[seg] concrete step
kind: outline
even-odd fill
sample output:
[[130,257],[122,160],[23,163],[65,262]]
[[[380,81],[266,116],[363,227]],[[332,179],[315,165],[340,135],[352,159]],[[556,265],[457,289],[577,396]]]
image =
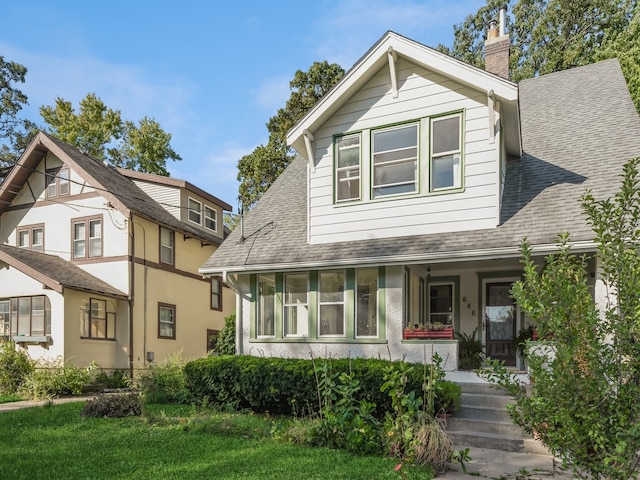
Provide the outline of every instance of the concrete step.
[[460,409],[455,412],[455,417],[460,418],[478,420],[484,420],[504,423],[508,423],[512,422],[511,418],[508,414],[505,408],[480,406],[476,405],[468,405],[462,404]]
[[456,415],[445,420],[445,427],[448,432],[461,431],[467,431],[476,432],[480,434],[486,433],[491,434],[505,435],[517,437],[527,437],[526,432],[520,427],[510,422],[499,422],[487,420],[471,419],[460,418]]
[[462,405],[492,407],[506,409],[506,405],[515,403],[512,398],[505,395],[493,394],[469,393],[462,393],[461,400]]
[[505,435],[473,432],[467,431],[457,431],[448,433],[454,444],[466,447],[474,447],[491,449],[512,452],[517,452],[535,454],[549,454],[548,450],[540,443],[532,438],[527,438]]
[[482,383],[478,382],[456,382],[461,388],[463,394],[467,393],[472,394],[499,395],[507,395],[504,389],[497,387],[485,382]]

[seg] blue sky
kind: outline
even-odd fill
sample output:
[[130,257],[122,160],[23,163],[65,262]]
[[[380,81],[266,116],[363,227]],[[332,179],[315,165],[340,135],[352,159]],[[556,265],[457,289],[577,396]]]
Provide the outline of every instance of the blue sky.
[[184,160],[167,165],[171,176],[189,181],[237,207],[237,160],[268,140],[265,123],[289,97],[289,82],[297,69],[307,70],[314,61],[328,60],[348,69],[389,29],[427,45],[453,44],[453,26],[485,4],[485,0],[412,0],[218,1],[113,0],[109,1],[13,0],[2,5],[3,25],[0,31],[0,56],[28,67],[27,82],[20,87],[30,100],[24,115],[42,125],[38,110],[41,105],[53,105],[56,97],[61,97],[77,106],[80,99],[92,91],[110,108],[120,110],[124,119],[137,121],[146,116],[153,117],[165,130],[173,135],[171,144]]

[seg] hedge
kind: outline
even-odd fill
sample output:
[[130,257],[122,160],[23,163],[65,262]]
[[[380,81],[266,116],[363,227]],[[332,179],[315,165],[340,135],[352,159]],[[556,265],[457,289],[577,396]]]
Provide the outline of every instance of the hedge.
[[[377,416],[382,417],[390,408],[390,399],[387,392],[381,392],[385,367],[392,365],[398,366],[404,362],[361,358],[321,360],[273,358],[246,356],[212,356],[187,363],[185,370],[187,388],[197,403],[205,401],[211,405],[245,409],[261,412],[267,411],[278,414],[306,414],[318,411],[318,391],[316,377],[322,375],[323,364],[332,373],[353,372],[360,383],[359,398],[375,403]],[[429,375],[430,365],[415,363],[406,387],[407,392],[413,390],[416,394],[421,393],[424,375]]]

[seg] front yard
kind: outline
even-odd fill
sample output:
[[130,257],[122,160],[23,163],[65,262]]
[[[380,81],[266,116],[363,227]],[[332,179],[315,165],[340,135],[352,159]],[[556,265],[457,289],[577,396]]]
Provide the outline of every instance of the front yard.
[[[113,418],[85,418],[80,415],[84,403],[29,408],[0,414],[0,479],[26,479],[30,480],[60,478],[69,479],[200,479],[205,478],[228,479],[385,479],[400,478],[394,470],[397,460],[378,456],[357,456],[338,450],[295,446],[291,444],[275,442],[270,434],[272,420],[267,416],[247,414],[213,414],[203,421],[190,406],[148,406],[145,417]],[[415,469],[413,478],[432,478],[425,469]]]

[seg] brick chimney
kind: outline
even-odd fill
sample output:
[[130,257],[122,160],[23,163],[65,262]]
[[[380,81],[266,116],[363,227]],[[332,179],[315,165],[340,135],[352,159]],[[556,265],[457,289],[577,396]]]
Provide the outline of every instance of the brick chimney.
[[485,43],[485,70],[506,79],[509,79],[509,70],[510,40],[509,35],[505,33],[506,17],[507,5],[500,8],[499,26],[499,30],[494,19],[490,24]]

